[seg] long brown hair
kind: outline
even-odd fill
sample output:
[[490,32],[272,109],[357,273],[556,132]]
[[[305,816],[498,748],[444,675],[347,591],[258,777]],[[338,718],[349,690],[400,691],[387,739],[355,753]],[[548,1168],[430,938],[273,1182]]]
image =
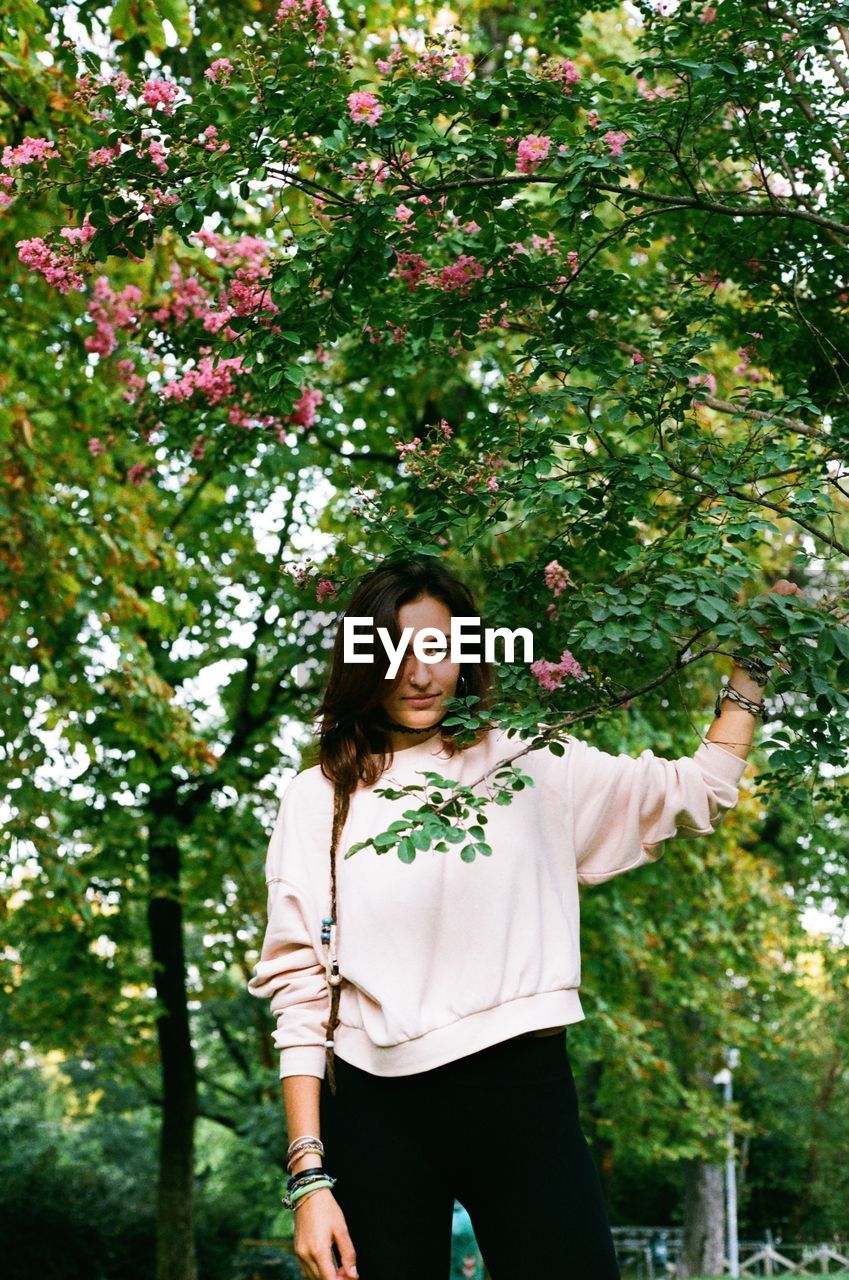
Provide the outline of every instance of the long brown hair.
[[[326,690],[316,716],[322,716],[319,741],[319,762],[322,773],[334,784],[334,807],[330,846],[331,893],[330,916],[322,921],[322,941],[328,948],[327,975],[331,1004],[325,1045],[328,1082],[332,1092],[336,1093],[333,1051],[341,982],[336,955],[337,896],[336,889],[336,858],[338,842],[347,817],[351,793],[361,784],[369,786],[376,782],[392,759],[390,732],[381,722],[382,703],[395,686],[386,684],[390,658],[378,645],[374,662],[367,664],[344,663],[344,618],[349,617],[370,617],[374,631],[382,625],[396,648],[402,636],[397,613],[401,606],[428,595],[442,602],[453,616],[481,617],[471,591],[461,579],[437,559],[423,555],[389,557],[358,580],[347,608],[339,620]],[[474,695],[480,700],[472,705],[477,713],[491,711],[497,682],[493,665],[483,661],[461,663],[455,696],[460,699]],[[442,745],[450,756],[482,740],[489,727],[483,726],[461,747],[448,729],[441,728]],[[485,622],[481,619],[481,644]]]

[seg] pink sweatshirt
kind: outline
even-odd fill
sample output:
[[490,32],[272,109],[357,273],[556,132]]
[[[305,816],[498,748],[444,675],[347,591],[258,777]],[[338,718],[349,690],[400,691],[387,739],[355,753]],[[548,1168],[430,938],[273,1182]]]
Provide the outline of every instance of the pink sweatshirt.
[[[703,741],[692,756],[665,760],[646,749],[638,756],[608,754],[571,736],[561,757],[545,746],[518,758],[517,767],[535,780],[505,804],[487,804],[486,840],[493,852],[464,863],[456,843],[446,852],[418,852],[413,863],[401,863],[395,849],[378,855],[372,847],[343,858],[350,845],[382,831],[421,801],[417,797],[392,800],[374,794],[379,787],[424,781],[418,771],[428,769],[467,784],[532,741],[493,727],[480,743],[447,759],[437,732],[425,742],[401,750],[376,784],[354,792],[337,853],[338,959],[342,982],[334,1052],[343,1060],[380,1076],[406,1075],[430,1069],[524,1032],[576,1022],[585,1017],[580,1003],[579,884],[594,884],[657,859],[667,838],[710,834],[736,800],[746,762],[713,742]],[[315,765],[294,777],[285,789],[267,852],[268,926],[248,990],[267,999],[278,1024],[272,1040],[280,1051],[280,1075],[324,1075],[329,998],[320,923],[330,908],[329,851],[332,809],[332,785]]]

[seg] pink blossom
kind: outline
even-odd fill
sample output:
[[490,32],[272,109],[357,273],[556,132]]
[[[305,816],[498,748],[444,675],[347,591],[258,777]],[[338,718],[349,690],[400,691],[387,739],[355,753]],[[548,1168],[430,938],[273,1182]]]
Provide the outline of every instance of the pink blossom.
[[61,294],[66,294],[72,289],[82,290],[84,283],[82,275],[75,268],[74,260],[67,250],[50,248],[41,237],[18,241],[16,245],[20,261],[31,270],[43,275],[47,283],[57,288]]
[[402,459],[407,454],[416,451],[422,442],[420,437],[416,436],[412,441],[407,443],[397,442],[395,447]]
[[38,162],[46,165],[49,158],[54,158],[56,154],[54,141],[50,139],[26,137],[18,146],[6,146],[3,151],[2,160],[3,167],[8,169],[17,166]]
[[357,92],[349,94],[347,100],[350,118],[356,122],[364,122],[370,125],[375,125],[378,121],[383,112],[383,107],[379,103],[376,95],[371,92]]
[[406,283],[410,292],[415,290],[428,269],[428,264],[421,254],[402,252],[397,254],[397,264],[390,274],[396,276]]
[[137,373],[135,364],[132,359],[127,358],[117,361],[117,367],[124,383],[123,399],[130,403],[135,403],[146,386],[145,378]]
[[526,174],[534,172],[546,157],[551,146],[551,138],[547,136],[540,136],[531,134],[521,139],[518,144],[516,166],[519,171]]
[[129,469],[127,473],[127,478],[133,485],[137,487],[141,485],[147,476],[153,472],[154,468],[150,465],[140,462],[134,464]]
[[586,120],[588,127],[593,129],[597,128],[600,122],[600,117],[598,112],[594,110],[590,110],[587,114]]
[[99,438],[95,437],[90,437],[88,441],[88,448],[93,457],[101,454],[105,451],[105,447]]
[[85,243],[95,236],[96,230],[90,223],[90,214],[86,213],[83,222],[80,227],[73,227],[67,226],[62,228],[59,233],[60,237],[65,238],[70,243]]
[[230,141],[218,141],[218,130],[216,126],[211,124],[203,132],[203,136],[206,140],[204,144],[204,149],[211,151],[227,152],[230,148]]
[[545,580],[547,587],[553,591],[555,598],[569,584],[570,578],[569,572],[556,560],[552,560],[544,569]]
[[549,691],[553,691],[560,687],[565,676],[580,680],[584,674],[582,667],[568,650],[564,650],[558,663],[552,663],[542,659],[532,663],[530,669],[542,687]]
[[314,424],[317,408],[324,400],[323,394],[320,390],[302,387],[300,397],[293,407],[292,412],[283,420],[287,424],[309,428]]
[[617,156],[621,154],[625,143],[628,139],[627,133],[619,131],[608,131],[603,135],[602,140],[607,144],[611,156]]
[[487,481],[487,489],[491,492],[495,492],[498,490],[499,486],[497,479],[493,476],[490,476]]
[[313,27],[319,40],[323,39],[326,31],[329,16],[329,12],[323,0],[281,0],[275,16],[275,25],[287,25],[305,28]]
[[88,168],[101,167],[111,168],[115,159],[121,154],[120,140],[110,147],[103,147],[90,151],[88,155]]
[[473,62],[471,55],[458,55],[451,66],[441,77],[441,79],[456,83],[461,83],[467,78]]
[[318,583],[316,589],[316,599],[319,604],[323,603],[326,598],[334,598],[337,594],[337,590],[333,583],[327,579],[321,579]]
[[[704,386],[710,395],[715,395],[717,390],[717,381],[714,375],[709,372],[705,372],[707,373],[694,375],[688,378],[688,385],[694,388],[700,386]],[[699,398],[693,397],[693,405],[704,403]]]
[[125,97],[129,92],[132,86],[132,80],[127,73],[122,70],[116,73],[109,82],[117,97]]
[[413,218],[413,212],[409,207],[402,203],[396,206],[395,213],[396,220],[407,223],[412,216]]
[[215,83],[221,83],[226,84],[233,72],[234,68],[232,63],[227,57],[221,57],[213,61],[204,73],[204,77]]
[[168,165],[166,161],[166,152],[162,144],[158,139],[152,138],[148,138],[146,148],[144,145],[139,148],[139,155],[147,154],[155,168],[163,175],[168,172]]
[[192,443],[190,451],[192,458],[199,461],[204,457],[205,451],[205,438],[201,433]]
[[174,399],[182,402],[188,400],[197,392],[207,399],[211,405],[215,405],[225,397],[234,394],[236,387],[233,375],[240,372],[243,357],[220,358],[214,368],[212,357],[207,356],[201,359],[196,367],[190,368],[179,378],[165,385],[161,392],[162,399]]
[[457,290],[461,292],[467,292],[470,288],[473,281],[482,277],[484,272],[483,266],[474,256],[462,254],[457,257],[454,263],[442,268],[439,274],[438,281],[439,286],[447,291]]
[[571,86],[579,80],[580,74],[574,63],[568,59],[563,59],[557,62],[549,60],[541,71],[541,75],[560,84],[563,92],[567,96],[571,94]]
[[115,329],[131,332],[137,327],[142,296],[140,289],[134,285],[127,285],[118,294],[114,291],[107,276],[101,274],[95,281],[87,309],[89,317],[95,325],[95,332],[84,339],[84,346],[87,351],[106,357],[112,353],[117,345]]
[[161,105],[164,115],[171,116],[174,112],[174,102],[179,90],[177,85],[171,82],[157,78],[153,78],[145,82],[142,96],[144,103],[152,108]]
[[394,46],[390,52],[388,59],[377,59],[375,65],[382,74],[389,74],[396,63],[402,60],[404,56],[403,50],[398,46]]
[[645,362],[645,358],[641,352],[637,351],[632,352],[632,360],[635,365],[641,364]]
[[717,15],[716,7],[708,6],[701,12],[701,21],[706,24],[710,24],[716,21]]

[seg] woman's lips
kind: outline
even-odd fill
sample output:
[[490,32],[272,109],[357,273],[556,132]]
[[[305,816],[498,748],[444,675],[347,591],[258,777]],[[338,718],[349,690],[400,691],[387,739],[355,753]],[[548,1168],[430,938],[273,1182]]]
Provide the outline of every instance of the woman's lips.
[[437,695],[431,695],[426,697],[408,697],[404,699],[410,702],[413,707],[424,707],[430,705],[435,699]]

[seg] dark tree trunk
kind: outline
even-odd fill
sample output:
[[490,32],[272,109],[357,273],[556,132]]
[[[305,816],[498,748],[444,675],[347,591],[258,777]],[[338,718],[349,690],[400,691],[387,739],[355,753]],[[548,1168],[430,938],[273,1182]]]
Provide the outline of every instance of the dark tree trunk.
[[180,856],[174,817],[165,811],[168,802],[161,797],[151,814],[148,849],[149,889],[148,916],[155,989],[163,1011],[156,1020],[162,1079],[162,1099],[157,1206],[156,1280],[196,1280],[193,1220],[194,1152],[194,1125],[197,1112],[197,1079],[190,1031],[186,988],[182,906],[180,899]]
[[677,1275],[682,1278],[723,1275],[724,1258],[724,1170],[722,1164],[707,1164],[697,1161],[689,1161],[685,1167],[684,1190],[684,1224],[682,1252]]

